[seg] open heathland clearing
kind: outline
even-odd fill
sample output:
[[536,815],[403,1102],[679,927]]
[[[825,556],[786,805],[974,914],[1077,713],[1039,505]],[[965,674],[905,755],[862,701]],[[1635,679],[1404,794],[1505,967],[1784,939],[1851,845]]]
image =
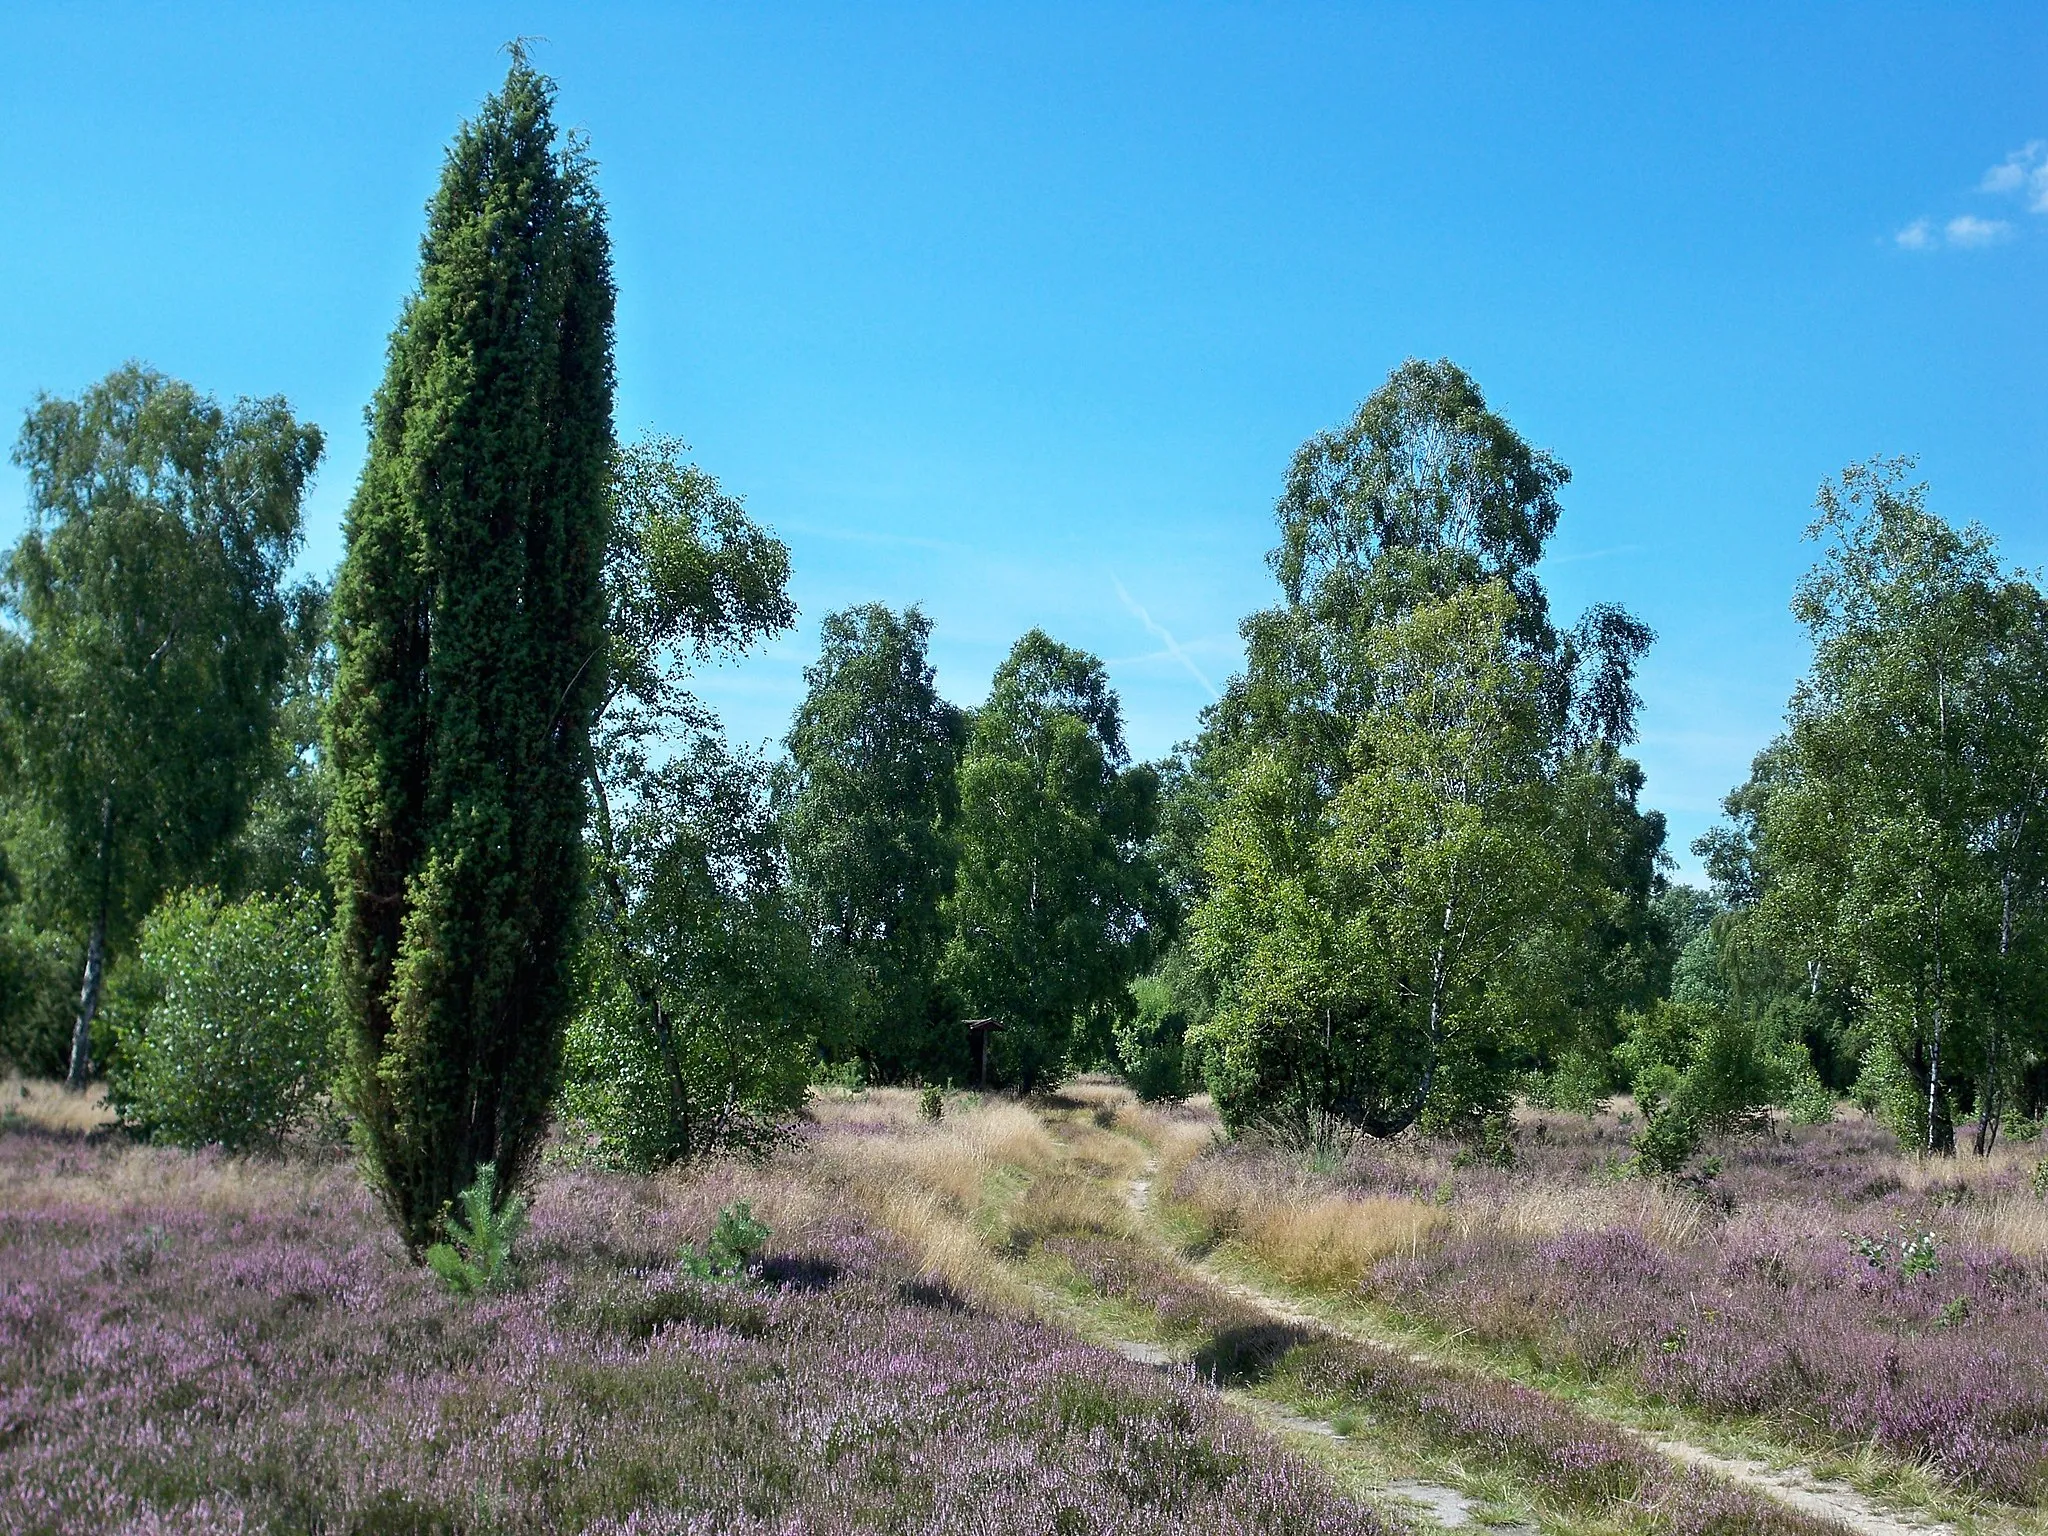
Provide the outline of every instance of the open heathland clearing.
[[[820,1091],[799,1134],[765,1162],[653,1177],[589,1172],[550,1156],[510,1288],[465,1298],[410,1263],[349,1164],[317,1146],[261,1161],[143,1146],[90,1120],[88,1100],[14,1083],[0,1143],[0,1508],[7,1529],[403,1531],[1370,1531],[1473,1523],[1558,1532],[2043,1531],[2041,1333],[2046,1224],[2017,1154],[1935,1179],[1849,1121],[1726,1146],[1724,1170],[1701,1191],[1604,1174],[1627,1128],[1530,1112],[1515,1127],[1511,1168],[1406,1141],[1337,1159],[1221,1139],[1206,1104],[1144,1106],[1118,1085],[1085,1081],[1028,1102],[956,1093],[933,1121],[910,1090]],[[745,1199],[773,1235],[739,1280],[703,1279],[688,1260],[722,1208]]]

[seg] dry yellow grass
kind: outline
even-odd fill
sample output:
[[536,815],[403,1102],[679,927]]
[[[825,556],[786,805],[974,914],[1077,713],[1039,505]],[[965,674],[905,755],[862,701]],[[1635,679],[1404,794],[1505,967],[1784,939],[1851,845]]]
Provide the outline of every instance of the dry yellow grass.
[[1060,1169],[1038,1176],[1005,1214],[1003,1244],[1011,1252],[1023,1252],[1046,1238],[1063,1234],[1123,1237],[1130,1233],[1130,1208],[1102,1183],[1079,1172]]
[[1249,1213],[1244,1220],[1239,1239],[1262,1261],[1293,1282],[1308,1286],[1355,1285],[1375,1263],[1393,1253],[1413,1252],[1443,1218],[1441,1210],[1412,1201],[1379,1196],[1303,1200]]
[[1155,1181],[1171,1181],[1188,1163],[1217,1143],[1223,1131],[1212,1102],[1205,1094],[1181,1103],[1146,1104],[1118,1084],[1111,1091],[1099,1092],[1099,1103],[1111,1113],[1114,1129],[1148,1147],[1156,1163]]
[[116,1119],[106,1102],[103,1085],[91,1084],[81,1093],[73,1092],[59,1082],[10,1076],[0,1080],[0,1114],[35,1128],[58,1134],[83,1135],[110,1127]]
[[1018,1103],[1003,1100],[953,1101],[941,1121],[925,1121],[918,1116],[918,1096],[913,1090],[876,1089],[855,1096],[819,1095],[812,1099],[811,1114],[824,1131],[818,1142],[821,1159],[846,1195],[908,1242],[931,1274],[986,1300],[1023,1305],[1029,1295],[991,1252],[974,1222],[993,1181],[1010,1168],[1033,1178],[1056,1165],[1060,1150],[1036,1115]]
[[1446,1218],[1442,1209],[1413,1200],[1382,1196],[1346,1197],[1251,1176],[1239,1166],[1197,1163],[1176,1184],[1178,1199],[1215,1231],[1234,1240],[1255,1258],[1295,1283],[1311,1286],[1356,1284],[1373,1264],[1393,1253],[1411,1252]]
[[1998,1197],[1959,1214],[1956,1223],[1959,1232],[1971,1240],[2006,1249],[2016,1254],[2031,1257],[2048,1256],[2048,1203],[2027,1196],[2015,1197],[2007,1195]]
[[990,1099],[973,1108],[959,1102],[937,1123],[920,1120],[914,1090],[880,1088],[849,1099],[813,1098],[812,1117],[824,1128],[823,1150],[855,1183],[867,1187],[905,1183],[949,1200],[959,1211],[972,1211],[980,1202],[990,1177],[1007,1166],[1037,1174],[1058,1160],[1058,1148],[1038,1118],[1019,1103]]

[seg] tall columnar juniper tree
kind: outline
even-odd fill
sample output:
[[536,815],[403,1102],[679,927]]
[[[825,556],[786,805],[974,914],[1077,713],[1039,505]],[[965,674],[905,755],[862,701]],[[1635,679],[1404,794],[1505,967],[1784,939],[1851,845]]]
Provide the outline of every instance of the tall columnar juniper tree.
[[347,552],[333,601],[338,673],[326,731],[335,780],[329,856],[337,898],[336,971],[352,1042],[343,1082],[373,1182],[415,1254],[436,1240],[442,1215],[488,1163],[501,1201],[519,1188],[534,1159],[557,1080],[571,981],[572,928],[581,893],[589,731],[605,673],[602,582],[612,430],[614,296],[604,215],[590,164],[576,143],[557,144],[552,87],[516,50],[504,87],[456,137],[430,210],[419,281],[391,339],[386,377],[370,409],[370,453],[347,519]]

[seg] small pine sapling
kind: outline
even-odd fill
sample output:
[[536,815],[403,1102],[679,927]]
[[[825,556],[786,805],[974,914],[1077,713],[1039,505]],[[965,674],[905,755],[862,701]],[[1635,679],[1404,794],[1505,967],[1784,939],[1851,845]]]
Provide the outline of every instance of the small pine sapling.
[[441,1223],[450,1240],[432,1245],[425,1254],[426,1263],[457,1294],[472,1295],[505,1287],[512,1276],[511,1251],[524,1226],[528,1210],[524,1197],[512,1193],[499,1209],[494,1209],[497,1183],[495,1165],[485,1163],[460,1198],[468,1221],[447,1213]]
[[935,1122],[940,1121],[944,1114],[944,1091],[938,1084],[927,1084],[921,1091],[919,1099],[919,1112],[922,1119]]
[[770,1235],[770,1229],[754,1216],[749,1202],[739,1201],[722,1209],[702,1249],[685,1242],[677,1256],[685,1272],[698,1279],[722,1283],[735,1281],[743,1277],[758,1258]]

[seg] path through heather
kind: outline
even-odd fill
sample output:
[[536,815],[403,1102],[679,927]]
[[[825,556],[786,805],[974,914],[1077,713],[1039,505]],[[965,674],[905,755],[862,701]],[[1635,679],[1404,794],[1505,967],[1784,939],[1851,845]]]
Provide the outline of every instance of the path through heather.
[[[1608,1421],[1675,1462],[1756,1491],[1797,1512],[1834,1522],[1861,1536],[1954,1536],[1955,1527],[1911,1512],[1886,1508],[1845,1483],[1821,1478],[1802,1465],[1779,1469],[1759,1460],[1730,1457],[1665,1434],[1650,1434],[1618,1422]],[[1399,1353],[1415,1364],[1439,1364],[1430,1354],[1414,1349],[1412,1340],[1387,1332],[1371,1331],[1351,1319],[1338,1321],[1225,1271],[1209,1258],[1196,1260],[1172,1250],[1179,1262],[1228,1295],[1281,1323],[1327,1330],[1372,1348]],[[1129,1181],[1125,1200],[1144,1230],[1151,1230],[1153,1184],[1158,1172],[1158,1158],[1148,1150],[1144,1171]],[[1419,1500],[1442,1525],[1464,1525],[1467,1521],[1454,1513],[1461,1505],[1436,1498],[1443,1492],[1460,1501],[1456,1491],[1418,1484]]]

